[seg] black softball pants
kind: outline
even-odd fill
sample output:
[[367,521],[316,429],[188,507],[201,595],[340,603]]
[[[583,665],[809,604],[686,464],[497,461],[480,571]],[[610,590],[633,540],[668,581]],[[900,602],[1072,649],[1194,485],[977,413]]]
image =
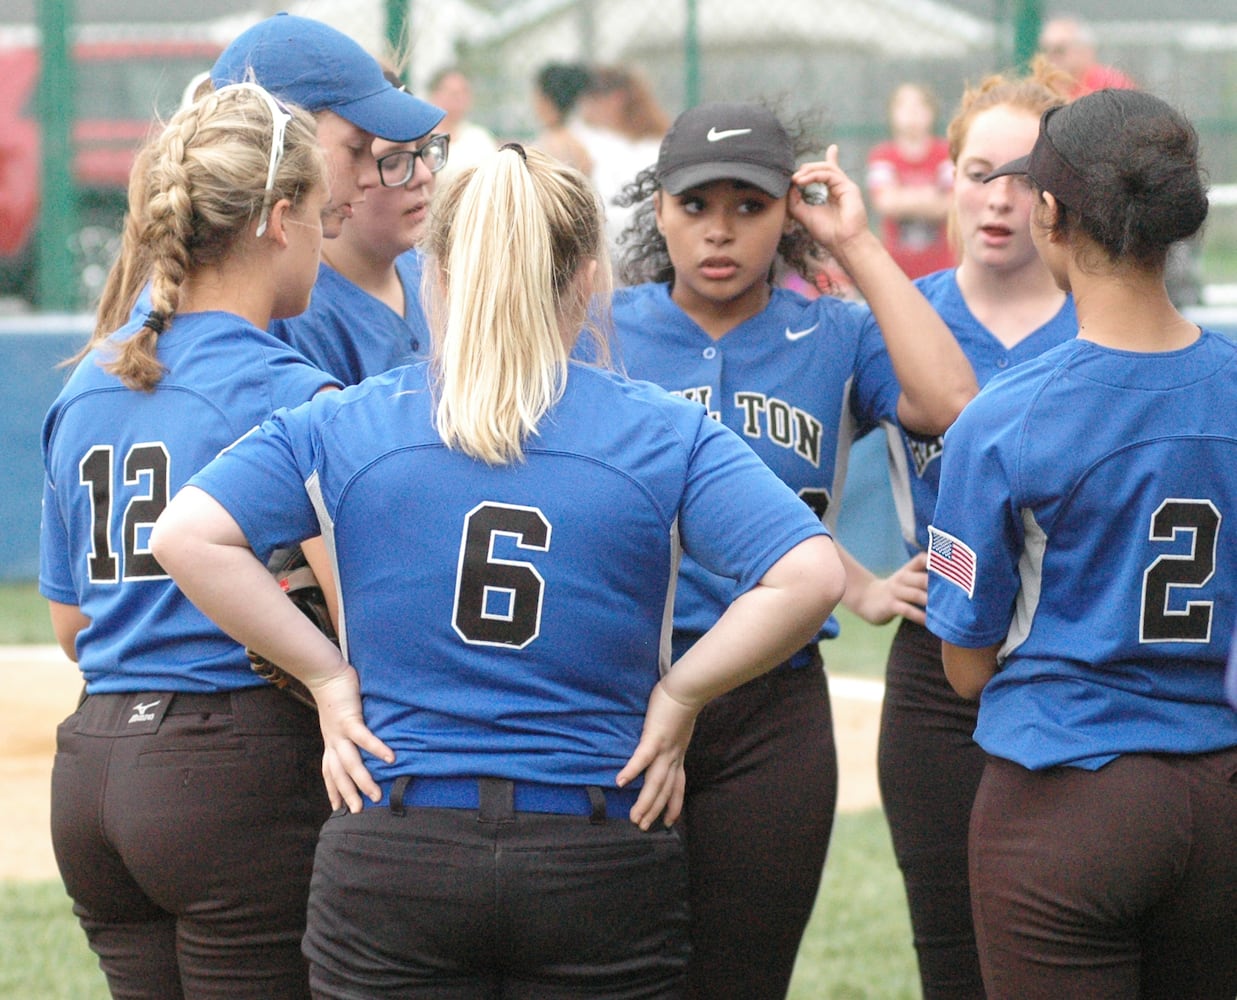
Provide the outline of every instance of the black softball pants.
[[972,804],[987,757],[973,739],[979,703],[964,700],[953,691],[945,677],[938,638],[922,626],[904,619],[898,628],[889,653],[878,745],[878,775],[882,801],[908,900],[924,1000],[982,1000],[985,995],[975,942],[968,873],[967,836]]
[[798,668],[780,667],[716,699],[702,710],[686,757],[687,795],[682,823],[686,834],[690,888],[692,954],[688,976],[688,996],[697,1000],[781,1000],[786,994],[802,936],[812,913],[827,852],[837,795],[837,764],[828,691],[818,652],[814,648],[811,663]]
[[977,935],[985,982],[992,1000],[1234,1000],[1237,986],[1237,747],[1207,755],[1128,754],[1093,772],[1067,766],[1032,772],[1010,761],[989,757],[974,807],[970,831],[971,877]]
[[500,1000],[681,1000],[688,951],[687,880],[682,842],[678,832],[658,824],[645,833],[621,813],[596,816],[519,811],[519,795],[501,791],[513,782],[483,778],[478,809],[401,805],[372,806],[355,815],[338,810],[323,827],[313,878],[305,950],[310,959],[313,994],[317,1000]]
[[320,826],[331,811],[321,776],[322,743],[316,714],[277,689],[267,686],[228,693],[175,695],[161,691],[90,696],[59,726],[52,778],[51,827],[56,858],[75,911],[117,1000],[298,1000],[309,997],[308,972],[301,948],[313,855]]

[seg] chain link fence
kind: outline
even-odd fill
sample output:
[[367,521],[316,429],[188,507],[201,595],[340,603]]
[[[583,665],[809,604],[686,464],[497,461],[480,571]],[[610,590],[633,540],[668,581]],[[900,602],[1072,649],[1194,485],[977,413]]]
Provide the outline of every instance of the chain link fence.
[[[885,106],[894,86],[908,80],[926,84],[940,97],[942,131],[966,84],[1014,65],[1012,0],[970,0],[966,7],[923,0],[548,0],[516,3],[453,3],[449,0],[411,0],[411,78],[415,92],[425,93],[427,80],[442,67],[455,64],[471,78],[476,100],[472,117],[503,139],[529,140],[539,130],[532,108],[533,80],[538,69],[550,60],[623,65],[641,71],[671,118],[696,100],[770,100],[791,113],[805,112],[821,120],[826,141],[839,143],[841,165],[859,180],[869,147],[886,135]],[[1118,66],[1142,85],[1181,107],[1199,127],[1206,166],[1218,193],[1201,260],[1205,283],[1237,283],[1237,205],[1237,119],[1237,11],[1219,23],[1204,0],[1184,0],[1150,19],[1093,21],[1100,61]]]

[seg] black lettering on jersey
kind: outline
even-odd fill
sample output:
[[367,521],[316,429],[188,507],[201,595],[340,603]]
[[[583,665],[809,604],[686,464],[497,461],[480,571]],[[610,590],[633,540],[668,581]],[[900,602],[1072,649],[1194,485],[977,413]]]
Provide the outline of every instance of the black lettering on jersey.
[[479,645],[496,645],[522,649],[539,636],[545,581],[531,562],[498,558],[495,554],[495,541],[504,535],[521,549],[545,552],[550,546],[551,527],[543,513],[536,508],[489,502],[483,502],[470,511],[464,520],[458,564],[453,620],[454,630],[466,642]]
[[821,488],[803,488],[798,491],[798,495],[816,515],[823,523],[831,501],[828,490]]
[[941,455],[943,450],[943,436],[937,436],[933,438],[923,438],[908,435],[906,439],[908,443],[915,470],[917,476],[922,478],[925,470],[930,463]]
[[711,386],[702,386],[673,391],[672,394],[681,396],[687,399],[701,403],[705,408],[711,418],[720,422],[721,418],[721,413],[712,409],[711,404]]
[[1140,619],[1140,642],[1182,642],[1205,643],[1210,641],[1214,601],[1186,601],[1184,610],[1171,610],[1170,603],[1181,604],[1181,598],[1174,593],[1183,588],[1197,590],[1209,582],[1215,571],[1218,533],[1222,517],[1210,499],[1165,499],[1153,514],[1148,538],[1152,541],[1175,542],[1183,532],[1190,536],[1191,547],[1187,554],[1160,554],[1143,573],[1143,600]]
[[734,398],[735,406],[743,413],[742,434],[756,440],[766,435],[774,444],[790,449],[816,467],[820,467],[823,427],[819,420],[808,413],[780,399],[755,392],[737,392]]
[[91,520],[90,531],[91,547],[87,557],[88,578],[94,584],[114,584],[124,580],[147,579],[166,579],[167,575],[149,550],[149,535],[155,521],[169,502],[170,455],[162,441],[134,444],[127,453],[124,462],[124,486],[145,486],[145,492],[131,496],[125,508],[120,527],[122,553],[118,557],[112,545],[116,485],[113,480],[115,472],[112,445],[99,445],[89,450],[79,463],[79,483],[89,491]]

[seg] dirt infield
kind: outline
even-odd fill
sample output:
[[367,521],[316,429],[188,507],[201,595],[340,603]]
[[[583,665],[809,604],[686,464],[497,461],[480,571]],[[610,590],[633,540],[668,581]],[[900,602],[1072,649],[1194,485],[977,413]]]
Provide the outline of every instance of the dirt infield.
[[[49,782],[57,723],[72,710],[81,689],[81,679],[76,667],[55,647],[0,647],[0,676],[5,694],[0,703],[0,786],[3,790],[4,813],[0,823],[0,880],[44,880],[58,877],[49,839]],[[840,774],[839,810],[860,811],[880,804],[875,777],[875,749],[881,687],[877,682],[834,678],[831,685]]]

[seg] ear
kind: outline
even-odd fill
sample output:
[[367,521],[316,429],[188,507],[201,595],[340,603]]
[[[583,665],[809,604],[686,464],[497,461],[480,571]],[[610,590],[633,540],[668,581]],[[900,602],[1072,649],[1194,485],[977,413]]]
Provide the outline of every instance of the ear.
[[280,199],[272,205],[270,212],[266,231],[263,237],[269,237],[281,248],[286,248],[288,244],[287,221],[292,205],[290,199]]
[[659,233],[663,236],[665,235],[662,219],[663,192],[660,188],[653,192],[653,200],[656,226]]
[[1035,211],[1037,224],[1048,234],[1050,239],[1056,239],[1055,228],[1060,216],[1060,205],[1052,194],[1047,191],[1042,191],[1040,203],[1036,207]]

